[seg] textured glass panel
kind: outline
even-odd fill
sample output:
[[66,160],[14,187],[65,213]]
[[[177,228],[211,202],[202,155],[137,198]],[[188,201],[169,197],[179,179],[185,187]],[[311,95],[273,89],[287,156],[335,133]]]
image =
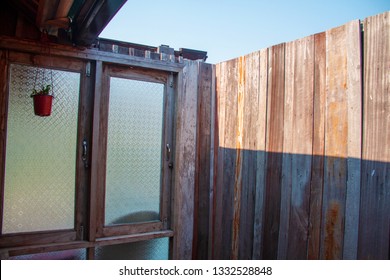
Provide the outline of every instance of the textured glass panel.
[[47,117],[34,116],[32,99],[30,95],[34,85],[35,75],[37,68],[19,65],[11,65],[10,74],[8,115],[7,124],[6,166],[5,179],[3,224],[2,233],[9,233],[64,229],[74,228],[75,170],[77,123],[80,74],[53,70],[53,81],[54,95],[52,111],[52,115]]
[[69,250],[52,252],[42,253],[33,254],[10,257],[10,260],[85,260],[86,258],[86,250],[84,249],[76,249],[74,250]]
[[95,253],[95,259],[100,260],[167,260],[169,256],[169,238],[161,238],[159,239],[153,239],[151,240],[132,243],[113,245],[101,247],[98,247]]
[[135,218],[137,222],[154,220],[158,218],[160,195],[161,149],[163,118],[163,108],[164,86],[161,84],[117,78],[111,78],[110,87],[108,130],[106,185],[106,207],[105,220],[106,224],[132,223]]

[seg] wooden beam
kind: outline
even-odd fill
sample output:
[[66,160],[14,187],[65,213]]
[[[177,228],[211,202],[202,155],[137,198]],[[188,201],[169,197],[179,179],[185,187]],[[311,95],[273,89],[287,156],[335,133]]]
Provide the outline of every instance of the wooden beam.
[[[132,56],[122,54],[118,54],[101,51],[94,49],[75,47],[60,45],[52,43],[50,45],[50,52],[52,56],[61,56],[69,58],[77,58],[85,60],[99,60],[103,62],[119,64],[130,66],[160,70],[176,73],[180,72],[184,66],[184,63],[178,63],[167,61],[153,60]],[[17,39],[5,36],[0,36],[0,49],[7,49],[30,53],[43,53],[42,45],[36,41]]]
[[173,259],[192,259],[192,254],[194,207],[195,172],[196,154],[196,142],[197,138],[196,131],[197,123],[198,77],[198,63],[188,61],[185,66],[182,73],[179,73],[179,79],[176,108],[176,115],[177,119],[176,126],[176,139],[174,169],[174,179],[173,228],[175,235],[173,242]]

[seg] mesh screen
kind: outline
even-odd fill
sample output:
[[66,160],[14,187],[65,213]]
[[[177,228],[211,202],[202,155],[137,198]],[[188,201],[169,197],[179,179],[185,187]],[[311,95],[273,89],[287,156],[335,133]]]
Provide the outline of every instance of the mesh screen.
[[[40,73],[35,83],[36,71],[44,71],[40,68],[18,65],[11,65],[10,70],[9,98],[8,109],[4,203],[2,233],[11,233],[74,228],[75,172],[77,125],[80,75],[77,73],[52,70],[54,95],[52,115],[47,117],[39,117],[34,115],[32,99],[30,95],[35,84],[39,85],[43,78]],[[49,77],[51,82],[50,71],[46,69],[45,80]]]
[[163,117],[164,85],[155,83],[116,78],[111,78],[110,85],[107,150],[106,189],[106,207],[105,220],[106,224],[115,224],[148,221],[158,219],[160,196],[161,156]]

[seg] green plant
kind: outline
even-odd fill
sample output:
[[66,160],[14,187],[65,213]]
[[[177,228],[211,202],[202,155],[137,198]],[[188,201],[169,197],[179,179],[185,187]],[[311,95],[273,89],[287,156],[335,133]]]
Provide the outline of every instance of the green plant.
[[45,86],[42,86],[42,88],[37,90],[38,89],[33,89],[32,94],[30,96],[32,97],[36,95],[49,95],[51,87],[51,85],[49,84]]

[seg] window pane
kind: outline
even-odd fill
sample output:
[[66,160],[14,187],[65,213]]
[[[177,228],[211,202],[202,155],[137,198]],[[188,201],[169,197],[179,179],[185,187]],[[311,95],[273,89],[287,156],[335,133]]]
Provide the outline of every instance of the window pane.
[[164,85],[160,84],[119,78],[111,78],[110,85],[107,150],[106,187],[106,201],[105,224],[113,224],[149,221],[158,219],[160,200],[161,152],[163,117]]
[[68,250],[52,252],[24,255],[12,257],[8,258],[11,260],[85,260],[86,258],[86,250],[84,249],[76,249],[74,250]]
[[114,245],[99,247],[98,246],[95,252],[95,259],[100,260],[167,260],[169,256],[168,252],[169,246],[169,238],[159,238],[145,241],[123,244]]
[[[34,115],[33,102],[30,95],[35,83],[43,84],[39,79],[35,82],[37,68],[19,65],[11,65],[10,70],[9,98],[8,111],[4,203],[3,222],[2,233],[15,233],[47,230],[70,229],[74,228],[75,194],[75,171],[77,124],[80,75],[76,73],[52,70],[54,95],[51,117],[40,117]],[[45,77],[51,83],[51,71],[46,69]],[[43,69],[39,67],[41,76]]]

